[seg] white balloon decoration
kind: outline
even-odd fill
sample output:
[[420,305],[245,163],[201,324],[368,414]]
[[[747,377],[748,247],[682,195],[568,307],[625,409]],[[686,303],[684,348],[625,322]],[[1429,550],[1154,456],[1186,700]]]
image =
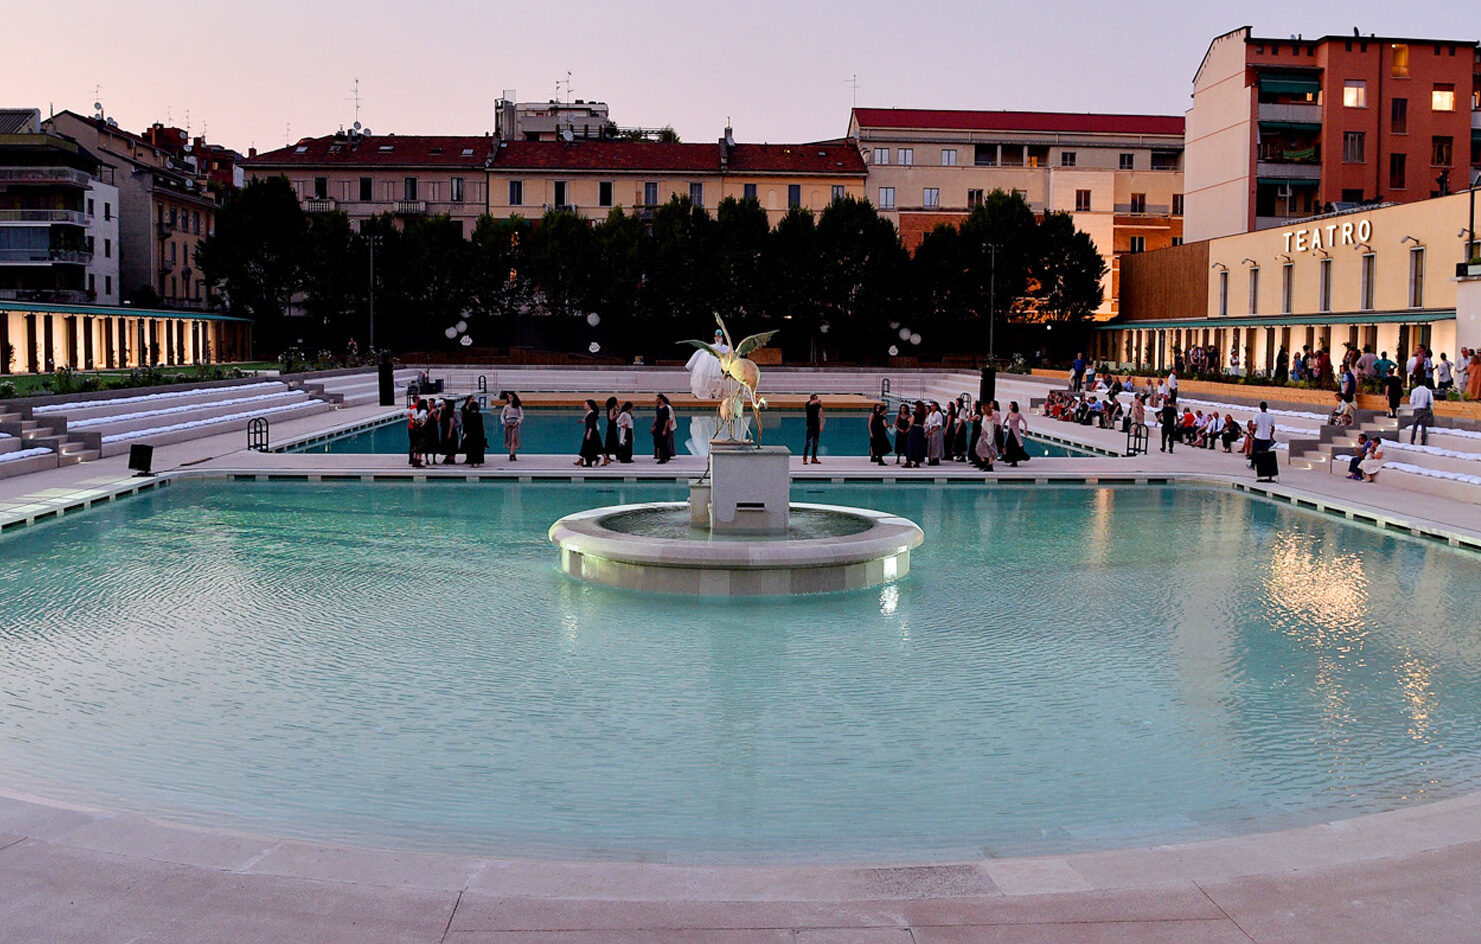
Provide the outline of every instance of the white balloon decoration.
[[918,333],[912,333],[909,338],[910,343],[913,345],[919,345],[922,340],[922,336]]
[[911,336],[911,330],[907,327],[902,327],[899,331],[899,336],[901,340],[909,340]]
[[468,326],[466,320],[460,320],[455,327],[456,333],[466,333]]
[[460,344],[465,347],[469,347],[473,344],[473,340],[470,336],[464,335],[460,340]]
[[595,342],[591,342],[588,348],[590,353],[594,354],[598,353],[601,349],[599,343]]
[[594,327],[600,324],[601,320],[600,315],[594,312],[587,315],[586,320],[589,325]]
[[898,356],[899,352],[899,348],[895,345],[891,345],[888,350],[888,352],[891,357]]
[[454,327],[450,327],[445,330],[445,335],[448,339],[452,339],[456,337],[458,333],[457,329]]

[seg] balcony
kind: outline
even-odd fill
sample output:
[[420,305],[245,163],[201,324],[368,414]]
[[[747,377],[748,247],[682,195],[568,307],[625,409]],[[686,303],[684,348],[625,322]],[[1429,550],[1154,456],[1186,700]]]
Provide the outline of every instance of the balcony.
[[58,223],[85,226],[91,222],[88,216],[81,211],[49,209],[0,209],[0,223],[49,224]]
[[157,238],[161,240],[168,239],[175,233],[176,227],[176,223],[166,222],[157,222]]
[[49,185],[70,184],[85,188],[90,186],[92,178],[85,172],[71,168],[49,167],[0,167],[0,184]]
[[1256,170],[1258,178],[1266,178],[1315,181],[1321,178],[1321,165],[1317,162],[1271,161],[1258,161]]
[[1277,122],[1287,124],[1310,125],[1317,126],[1321,125],[1321,105],[1314,103],[1262,103],[1258,105],[1257,117],[1260,122]]
[[307,213],[321,213],[334,212],[337,208],[337,201],[332,198],[310,198],[305,201],[304,207]]
[[1114,207],[1114,213],[1118,216],[1147,217],[1160,217],[1165,218],[1171,216],[1171,207],[1167,205],[1159,205],[1147,204],[1141,205],[1139,209],[1133,209],[1134,204],[1126,203],[1116,203]]
[[425,215],[427,212],[427,202],[424,200],[400,200],[393,203],[393,213],[396,215]]
[[17,301],[26,301],[61,304],[89,304],[96,299],[87,291],[62,289],[0,289],[0,300]]
[[83,250],[47,248],[0,249],[0,264],[12,264],[27,265],[61,263],[87,264],[91,261],[93,253]]

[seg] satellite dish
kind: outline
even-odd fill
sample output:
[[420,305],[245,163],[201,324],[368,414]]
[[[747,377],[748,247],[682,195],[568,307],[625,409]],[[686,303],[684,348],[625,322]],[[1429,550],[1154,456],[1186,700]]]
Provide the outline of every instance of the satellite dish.
[[363,134],[367,136],[371,135],[372,131],[368,127],[363,129]]
[[361,129],[362,125],[358,120],[353,123],[353,128],[357,131]]
[[93,102],[93,106],[95,110],[102,110],[102,106],[101,102]]

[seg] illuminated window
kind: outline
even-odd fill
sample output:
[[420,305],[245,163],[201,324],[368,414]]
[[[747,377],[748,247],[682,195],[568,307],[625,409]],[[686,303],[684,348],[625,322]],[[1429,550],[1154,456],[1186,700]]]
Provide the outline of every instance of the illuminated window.
[[1436,83],[1433,88],[1432,95],[1432,110],[1438,112],[1455,112],[1455,88],[1453,84],[1442,84]]
[[1355,108],[1366,108],[1366,81],[1350,79],[1344,81],[1343,96],[1344,107]]
[[1409,48],[1407,44],[1393,44],[1392,49],[1392,76],[1398,78],[1405,78],[1409,76]]

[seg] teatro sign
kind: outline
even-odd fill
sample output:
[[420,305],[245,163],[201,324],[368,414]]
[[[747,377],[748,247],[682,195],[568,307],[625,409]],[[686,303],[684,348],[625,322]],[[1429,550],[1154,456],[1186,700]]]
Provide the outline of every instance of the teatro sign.
[[1283,232],[1285,253],[1317,251],[1341,245],[1356,245],[1370,242],[1372,232],[1371,220],[1364,218],[1359,220],[1313,226],[1309,228]]

